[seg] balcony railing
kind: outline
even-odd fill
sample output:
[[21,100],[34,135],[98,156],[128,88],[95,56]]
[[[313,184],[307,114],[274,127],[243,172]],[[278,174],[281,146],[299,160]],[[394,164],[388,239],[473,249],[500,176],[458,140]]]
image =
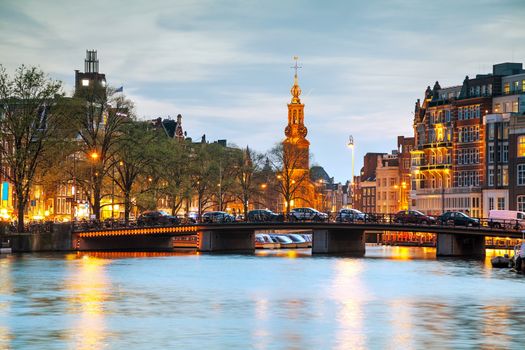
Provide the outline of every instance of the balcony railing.
[[445,194],[455,194],[476,193],[480,193],[481,191],[481,187],[454,187],[450,188],[424,188],[416,190],[416,195],[440,195],[444,193]]
[[434,142],[426,143],[422,144],[422,149],[437,148],[447,148],[452,147],[452,142],[450,141],[442,141],[438,142]]

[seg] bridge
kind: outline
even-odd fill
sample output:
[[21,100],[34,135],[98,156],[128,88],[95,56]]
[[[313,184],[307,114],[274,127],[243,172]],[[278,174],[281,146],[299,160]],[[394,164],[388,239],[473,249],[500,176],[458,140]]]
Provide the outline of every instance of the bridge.
[[138,227],[74,231],[72,235],[73,249],[78,251],[89,250],[173,250],[172,238],[178,236],[198,235],[198,250],[204,252],[253,252],[255,248],[255,232],[263,230],[311,230],[313,235],[312,244],[312,254],[340,254],[356,256],[363,256],[365,252],[365,231],[427,232],[437,234],[437,256],[468,256],[481,257],[485,255],[485,236],[499,237],[522,238],[522,232],[511,228],[496,229],[482,226],[478,227],[468,227],[433,224],[433,225],[367,222],[344,223],[324,222],[292,222],[258,223],[235,222],[235,223],[198,224],[156,227]]

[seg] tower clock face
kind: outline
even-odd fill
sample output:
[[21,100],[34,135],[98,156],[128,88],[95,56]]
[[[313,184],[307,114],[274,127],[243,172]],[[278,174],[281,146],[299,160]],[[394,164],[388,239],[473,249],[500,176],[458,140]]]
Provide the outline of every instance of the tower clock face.
[[301,137],[306,137],[307,133],[307,129],[304,125],[300,125],[302,126],[299,126],[299,135],[303,136]]

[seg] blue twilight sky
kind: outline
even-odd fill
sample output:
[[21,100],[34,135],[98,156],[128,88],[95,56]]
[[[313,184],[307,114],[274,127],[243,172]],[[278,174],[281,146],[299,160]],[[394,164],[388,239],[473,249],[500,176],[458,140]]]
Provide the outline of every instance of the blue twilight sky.
[[150,1],[0,0],[0,62],[10,71],[20,64],[38,65],[53,77],[64,81],[69,93],[72,89],[75,69],[82,70],[86,49],[97,48],[100,61],[100,71],[106,73],[109,84],[124,87],[124,92],[135,101],[139,118],[183,115],[183,126],[194,140],[204,134],[211,140],[225,138],[232,143],[265,151],[284,137],[290,88],[293,81],[292,56],[298,55],[302,66],[299,75],[313,162],[321,165],[339,182],[350,178],[350,154],[345,145],[351,133],[356,141],[356,174],[362,163],[362,156],[367,152],[386,152],[396,147],[396,135],[410,135],[414,101],[437,80],[444,86],[461,84],[465,75],[490,72],[493,63],[525,60],[525,4],[524,0],[422,1],[408,0],[272,1],[154,0]]

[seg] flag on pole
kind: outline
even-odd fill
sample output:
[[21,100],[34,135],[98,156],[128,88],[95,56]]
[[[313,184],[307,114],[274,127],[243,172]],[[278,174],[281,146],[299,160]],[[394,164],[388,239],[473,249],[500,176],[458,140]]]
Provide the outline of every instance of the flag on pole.
[[123,92],[123,86],[120,87],[115,90],[115,92]]

